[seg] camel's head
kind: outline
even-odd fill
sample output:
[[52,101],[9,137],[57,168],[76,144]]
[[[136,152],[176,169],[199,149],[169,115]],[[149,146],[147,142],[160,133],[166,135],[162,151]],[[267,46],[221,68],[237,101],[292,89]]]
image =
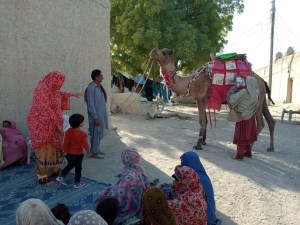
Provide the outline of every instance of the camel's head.
[[162,62],[172,60],[173,62],[173,54],[174,50],[172,49],[164,48],[160,50],[161,49],[154,48],[150,53],[150,58],[153,58],[157,60],[158,62]]
[[173,54],[174,50],[172,49],[164,48],[160,50],[161,49],[154,48],[150,53],[150,58],[152,58],[156,60],[159,64],[162,69],[167,71],[171,70],[175,70],[174,60],[173,58]]

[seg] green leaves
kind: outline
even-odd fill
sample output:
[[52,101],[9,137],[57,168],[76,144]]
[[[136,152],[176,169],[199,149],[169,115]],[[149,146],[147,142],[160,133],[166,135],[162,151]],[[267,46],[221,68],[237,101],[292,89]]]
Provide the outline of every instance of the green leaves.
[[[176,60],[182,60],[181,69],[185,72],[189,72],[196,69],[201,66],[209,60],[209,54],[219,52],[222,48],[225,42],[226,33],[232,29],[232,20],[235,10],[242,13],[243,7],[243,0],[140,0],[111,0],[111,51],[113,71],[125,71],[134,76],[139,73],[143,73],[149,58],[150,51],[154,48],[174,48]],[[157,65],[150,75],[155,78],[159,73]]]

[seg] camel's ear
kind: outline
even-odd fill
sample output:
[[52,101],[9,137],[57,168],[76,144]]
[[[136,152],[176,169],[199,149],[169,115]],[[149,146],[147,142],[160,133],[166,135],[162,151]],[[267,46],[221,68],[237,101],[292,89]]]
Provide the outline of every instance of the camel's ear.
[[174,54],[175,50],[176,49],[170,49],[170,54]]

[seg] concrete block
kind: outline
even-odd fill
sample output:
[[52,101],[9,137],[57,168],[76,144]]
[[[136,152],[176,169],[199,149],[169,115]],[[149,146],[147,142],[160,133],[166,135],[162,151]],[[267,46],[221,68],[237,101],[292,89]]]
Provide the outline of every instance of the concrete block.
[[157,106],[156,102],[152,102],[142,101],[140,94],[131,92],[127,93],[112,93],[111,96],[111,112],[114,113],[121,113],[125,114],[141,116],[145,116],[146,118],[147,112],[153,112],[157,110]]

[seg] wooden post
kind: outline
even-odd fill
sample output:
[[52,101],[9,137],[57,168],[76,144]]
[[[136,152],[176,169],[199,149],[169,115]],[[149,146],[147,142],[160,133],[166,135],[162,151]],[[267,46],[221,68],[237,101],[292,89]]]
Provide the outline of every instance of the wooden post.
[[[275,0],[272,1],[271,18],[272,23],[271,26],[271,36],[270,53],[270,57],[269,74],[269,84],[270,90],[272,93],[272,78],[273,62],[273,45],[274,33],[275,17]],[[269,104],[270,106],[270,102],[269,100]]]

